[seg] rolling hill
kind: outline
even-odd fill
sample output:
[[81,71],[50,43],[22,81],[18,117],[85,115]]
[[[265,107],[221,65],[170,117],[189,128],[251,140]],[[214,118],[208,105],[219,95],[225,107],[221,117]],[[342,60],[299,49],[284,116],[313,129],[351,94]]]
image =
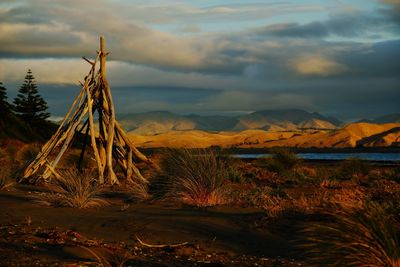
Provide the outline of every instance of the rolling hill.
[[130,131],[129,136],[137,146],[146,148],[165,147],[175,147],[204,148],[214,146],[219,146],[225,148],[249,148],[278,147],[330,148],[363,147],[377,147],[400,146],[400,123],[383,124],[355,123],[347,125],[341,129],[327,130],[289,131],[283,131],[247,130],[239,132],[224,132],[212,133],[198,130],[178,131],[172,131],[165,133],[154,135],[141,135]]
[[120,115],[118,117],[122,125],[126,130],[136,134],[147,135],[151,135],[170,132],[171,131],[182,131],[197,130],[213,132],[226,131],[238,132],[248,130],[283,131],[292,131],[306,129],[334,129],[341,125],[340,121],[334,118],[324,116],[316,112],[312,113],[303,110],[293,109],[285,110],[270,110],[258,111],[248,114],[237,116],[201,116],[193,114],[187,115],[180,115],[165,111],[161,111],[133,114]]

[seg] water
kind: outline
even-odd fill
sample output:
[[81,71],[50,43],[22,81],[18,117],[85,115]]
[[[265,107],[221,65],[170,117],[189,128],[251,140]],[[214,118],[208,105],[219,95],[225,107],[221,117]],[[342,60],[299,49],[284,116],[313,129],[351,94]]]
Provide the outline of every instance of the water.
[[[351,158],[357,158],[362,160],[373,161],[383,161],[381,162],[390,161],[396,161],[400,162],[400,153],[298,153],[297,156],[302,159],[311,160],[345,160]],[[233,156],[240,158],[247,159],[251,159],[271,156],[271,154],[236,154]]]

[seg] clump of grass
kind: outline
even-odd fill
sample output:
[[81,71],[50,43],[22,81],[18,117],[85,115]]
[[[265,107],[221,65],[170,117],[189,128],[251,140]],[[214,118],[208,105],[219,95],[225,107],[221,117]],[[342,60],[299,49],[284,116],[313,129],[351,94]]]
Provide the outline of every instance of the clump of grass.
[[319,184],[321,188],[326,189],[340,189],[341,187],[340,183],[338,182],[340,181],[328,179],[324,179],[319,183],[321,184]]
[[86,251],[94,257],[99,265],[99,266],[104,267],[121,267],[126,266],[128,261],[129,261],[130,257],[128,253],[122,254],[116,251],[106,250],[107,251],[100,250],[96,250],[92,248],[84,246],[79,247]]
[[10,188],[13,184],[13,182],[9,180],[9,178],[11,175],[12,171],[10,165],[11,167],[11,158],[7,152],[7,151],[1,148],[0,149],[0,190],[2,190]]
[[394,182],[400,183],[400,167],[395,167],[397,168],[392,169],[388,174],[386,178],[389,180],[396,181]]
[[263,158],[259,160],[258,159],[257,165],[258,165],[276,173],[280,174],[284,174],[285,172],[293,170],[299,163],[300,161],[298,157],[294,153],[287,149],[278,148],[280,149],[276,149],[272,150],[272,156],[268,158]]
[[20,166],[24,166],[26,165],[35,158],[40,151],[40,147],[39,144],[25,144],[22,148],[17,151],[15,158],[16,162],[19,163]]
[[270,196],[266,198],[265,199],[262,207],[268,218],[277,218],[282,215],[283,212],[287,210],[287,208],[289,200],[283,198],[279,196]]
[[384,207],[372,202],[364,204],[364,208],[354,211],[343,209],[333,209],[327,214],[330,219],[326,221],[307,227],[305,231],[307,237],[307,244],[302,246],[308,251],[310,263],[318,265],[331,266],[400,266],[400,251],[399,242],[396,230],[390,216],[385,211]]
[[38,202],[46,205],[58,207],[63,206],[63,207],[84,208],[90,208],[103,206],[107,204],[107,201],[99,197],[100,189],[96,184],[93,175],[90,171],[85,171],[81,173],[76,170],[68,170],[61,173],[61,177],[57,178],[54,178],[53,182],[50,187],[51,191],[49,194],[45,194],[38,196]]
[[169,196],[180,198],[185,203],[201,207],[222,204],[226,202],[224,185],[230,175],[228,166],[225,160],[217,156],[213,151],[205,149],[190,150],[186,149],[170,149],[165,152],[161,161],[161,165],[163,174],[167,180],[167,188]]
[[10,188],[14,183],[8,179],[6,175],[4,175],[0,170],[0,190],[4,190]]
[[351,158],[341,162],[337,169],[336,173],[333,177],[339,180],[349,180],[356,176],[364,176],[368,175],[369,171],[369,166],[366,162],[356,158]]
[[129,190],[128,188],[129,195],[132,197],[128,198],[131,200],[142,201],[148,200],[151,196],[149,193],[148,184],[144,182],[139,181],[135,181],[135,183],[129,183],[128,186]]
[[227,178],[230,182],[235,183],[243,184],[243,183],[247,182],[247,178],[244,174],[243,170],[241,169],[246,168],[240,160],[230,157],[225,157],[224,162],[225,160],[225,164],[227,175],[226,179]]

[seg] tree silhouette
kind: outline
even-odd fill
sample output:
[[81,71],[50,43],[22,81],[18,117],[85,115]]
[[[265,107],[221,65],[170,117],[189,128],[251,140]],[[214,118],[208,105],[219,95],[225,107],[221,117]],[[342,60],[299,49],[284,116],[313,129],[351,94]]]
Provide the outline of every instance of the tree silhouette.
[[3,85],[1,81],[0,84],[0,115],[2,116],[6,115],[10,113],[10,105],[7,101],[7,96],[6,89]]
[[23,84],[20,88],[17,96],[14,100],[14,111],[25,121],[32,125],[33,125],[39,122],[43,122],[50,117],[50,113],[44,112],[48,109],[47,104],[43,98],[39,95],[35,79],[30,69],[29,69],[26,76]]

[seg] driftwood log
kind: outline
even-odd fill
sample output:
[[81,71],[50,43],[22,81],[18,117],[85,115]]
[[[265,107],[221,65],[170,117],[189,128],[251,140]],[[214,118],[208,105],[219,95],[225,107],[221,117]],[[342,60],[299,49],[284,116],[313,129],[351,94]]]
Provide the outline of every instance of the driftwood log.
[[[21,179],[22,181],[33,177],[41,178],[47,181],[53,176],[59,176],[56,168],[59,162],[67,150],[71,147],[74,137],[79,133],[85,133],[85,140],[81,152],[80,161],[82,160],[86,145],[87,139],[90,135],[90,146],[93,152],[93,156],[97,166],[98,174],[98,181],[101,185],[106,182],[117,185],[119,181],[114,171],[114,164],[119,165],[124,174],[127,181],[133,181],[133,177],[143,182],[147,182],[135,165],[138,160],[158,168],[153,162],[138,150],[133,144],[115,118],[115,111],[111,93],[110,87],[106,78],[106,58],[107,54],[104,43],[104,36],[100,36],[100,48],[94,61],[88,59],[83,57],[91,66],[89,73],[85,77],[81,91],[75,99],[56,132],[42,148],[36,157],[28,166],[24,171]],[[98,115],[98,125],[99,131],[96,130],[94,119],[95,111]]]

